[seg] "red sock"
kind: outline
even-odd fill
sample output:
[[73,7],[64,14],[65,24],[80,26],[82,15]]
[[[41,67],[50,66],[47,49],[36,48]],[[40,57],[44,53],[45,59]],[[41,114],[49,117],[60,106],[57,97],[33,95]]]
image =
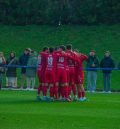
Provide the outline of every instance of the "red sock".
[[72,90],[75,97],[76,95],[76,85],[72,85]]
[[71,86],[69,86],[68,89],[68,94],[70,97],[71,93],[71,89],[72,91]]
[[58,87],[58,97],[60,98],[62,90],[62,88],[60,87]]
[[65,95],[65,89],[62,85],[60,92],[61,90],[61,95],[63,99]]
[[85,91],[82,91],[82,97],[85,97]]
[[41,83],[38,87],[38,89],[37,94],[40,95],[40,92],[42,91],[42,87]]
[[68,98],[68,86],[64,86],[64,94],[65,98]]
[[54,94],[56,99],[58,99],[58,86],[55,86],[54,89]]
[[54,89],[54,87],[50,87],[50,97],[53,97]]
[[44,96],[48,95],[47,94],[47,86],[44,86],[42,87],[43,95]]
[[78,91],[78,98],[81,98],[82,96],[82,92],[80,91]]

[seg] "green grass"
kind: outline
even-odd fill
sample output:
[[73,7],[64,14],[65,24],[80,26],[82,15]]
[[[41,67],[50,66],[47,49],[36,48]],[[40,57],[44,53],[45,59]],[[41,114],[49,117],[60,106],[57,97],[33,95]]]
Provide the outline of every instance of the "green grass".
[[40,102],[36,102],[35,100],[36,96],[36,92],[22,91],[0,91],[0,129],[120,129],[120,95],[115,93],[109,94],[101,94],[97,93],[93,94],[87,94],[87,98],[89,98],[89,101],[80,103],[78,102],[66,103],[56,102],[52,103]]
[[[10,51],[15,51],[18,58],[20,56],[24,49],[24,48],[29,47],[38,52],[42,49],[42,47],[47,45],[50,46],[57,46],[61,44],[67,44],[68,42],[73,44],[73,47],[79,49],[81,53],[82,52],[86,54],[88,54],[91,49],[95,49],[100,60],[103,56],[105,50],[110,50],[114,59],[115,59],[116,65],[117,65],[120,60],[120,24],[115,24],[117,25],[113,25],[107,26],[108,25],[90,26],[72,26],[66,25],[68,26],[55,27],[57,26],[45,26],[47,25],[41,26],[34,26],[36,25],[28,26],[6,26],[0,25],[0,51],[4,51],[6,58],[7,58]],[[119,71],[115,71],[112,76],[112,89],[116,90],[120,90]],[[98,76],[97,87],[99,89],[103,89],[102,76],[101,72],[98,72]],[[85,88],[86,86],[86,81],[85,83]]]
[[60,44],[66,44],[69,42],[73,44],[74,48],[76,48],[85,53],[88,54],[91,49],[95,49],[96,50],[98,55],[101,58],[103,56],[103,52],[106,50],[110,50],[113,54],[113,55],[116,59],[120,59],[119,55],[118,55],[120,47],[119,42],[120,44],[120,24],[116,25],[106,26],[105,25],[95,26],[63,26],[59,27],[51,26],[3,26],[1,24],[0,29],[0,49],[7,53],[6,55],[12,50],[16,51],[18,57],[20,54],[25,49],[23,48],[29,47],[39,52],[43,46],[47,45],[50,46],[56,46]]

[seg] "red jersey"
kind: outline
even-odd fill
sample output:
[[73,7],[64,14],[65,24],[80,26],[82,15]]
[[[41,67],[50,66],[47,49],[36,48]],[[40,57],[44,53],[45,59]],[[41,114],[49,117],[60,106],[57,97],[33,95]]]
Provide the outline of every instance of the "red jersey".
[[75,58],[75,53],[70,50],[67,50],[66,53],[70,55],[68,56],[70,56],[72,57],[67,59],[67,63],[69,68],[74,68],[75,66],[75,60],[74,56]]
[[56,61],[56,57],[54,53],[50,54],[46,54],[45,56],[46,62],[45,77],[45,82],[50,84],[54,84],[55,82],[55,75]]
[[38,57],[38,71],[44,71],[46,67],[46,59],[45,61],[46,53],[44,52],[40,52],[39,56]]
[[53,52],[52,54],[46,54],[45,56],[46,62],[45,60],[46,64],[46,70],[55,70],[56,66],[56,56]]
[[68,71],[68,82],[70,83],[74,83],[75,81],[75,53],[73,51],[69,50],[67,50],[66,53],[70,55],[68,56],[70,56],[72,57],[67,59]]
[[56,74],[57,72],[56,77],[56,82],[65,83],[69,82],[68,81],[67,68],[67,59],[70,58],[68,54],[62,51],[57,51],[55,52],[56,56]]
[[80,53],[79,56],[79,69],[81,69],[82,71],[83,67],[83,62],[89,59],[88,58],[86,55]]
[[76,82],[79,83],[83,84],[84,78],[84,74],[83,65],[83,61],[87,60],[89,58],[87,56],[83,54],[79,54],[77,53],[78,58],[77,56],[78,60],[79,61],[75,63],[76,75]]
[[39,56],[38,57],[38,68],[37,72],[38,78],[40,83],[45,83],[45,76],[46,62],[45,57],[47,53],[45,52],[40,52]]
[[66,53],[62,51],[57,51],[56,53],[55,51],[56,57],[57,68],[61,68],[66,69],[67,65],[67,58],[68,58]]
[[65,70],[68,65],[68,60],[71,60],[73,64],[74,61],[76,61],[75,57],[73,56],[69,53],[63,52],[64,51],[60,52],[62,51],[57,51],[56,54],[57,68],[65,68]]

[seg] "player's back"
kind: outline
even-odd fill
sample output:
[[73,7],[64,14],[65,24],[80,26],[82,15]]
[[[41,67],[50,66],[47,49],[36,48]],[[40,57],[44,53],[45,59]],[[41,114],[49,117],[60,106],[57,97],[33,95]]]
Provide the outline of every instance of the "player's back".
[[38,58],[38,70],[45,70],[46,66],[46,62],[45,58],[46,54],[45,52],[40,52]]
[[61,51],[57,52],[56,53],[56,58],[57,68],[66,68],[67,64],[67,54],[65,52]]
[[[68,58],[67,61],[68,67],[70,68],[73,67],[71,68],[75,67],[75,62],[72,58]],[[75,56],[74,52],[71,50],[67,50],[66,53],[70,56],[74,58]]]
[[46,54],[46,69],[51,70],[55,69],[56,67],[56,57],[54,53],[50,53],[52,54]]

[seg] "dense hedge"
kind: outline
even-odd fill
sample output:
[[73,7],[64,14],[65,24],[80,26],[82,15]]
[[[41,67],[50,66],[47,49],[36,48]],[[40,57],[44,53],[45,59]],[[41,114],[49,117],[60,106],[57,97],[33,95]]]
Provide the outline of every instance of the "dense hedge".
[[7,24],[16,24],[20,25],[33,24],[80,24],[96,24],[103,23],[107,24],[118,23],[120,22],[120,0],[0,0],[0,23]]

